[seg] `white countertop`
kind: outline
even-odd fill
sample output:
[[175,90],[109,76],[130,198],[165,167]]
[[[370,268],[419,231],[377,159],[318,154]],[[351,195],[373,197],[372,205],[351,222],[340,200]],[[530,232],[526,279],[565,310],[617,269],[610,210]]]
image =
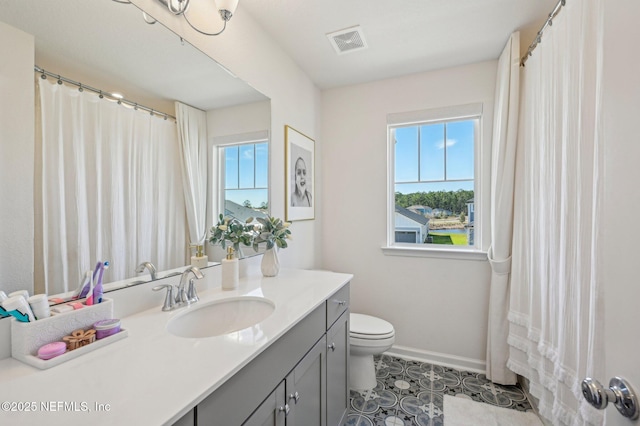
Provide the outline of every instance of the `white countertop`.
[[[219,286],[200,292],[200,303],[170,312],[161,312],[160,306],[122,319],[122,327],[128,330],[129,336],[121,340],[46,370],[40,370],[10,358],[0,362],[0,424],[41,425],[71,425],[75,424],[108,425],[150,425],[171,424],[216,389],[350,280],[352,275],[320,271],[282,270],[277,277],[252,276],[242,279],[237,290],[223,292]],[[195,339],[177,337],[166,331],[167,321],[187,309],[193,309],[205,302],[237,296],[263,296],[275,303],[275,311],[257,326],[223,336]],[[21,408],[21,412],[6,411],[7,403],[15,403],[12,408]],[[216,274],[207,274],[205,280],[217,279]],[[108,410],[98,411],[97,408],[108,406]]]

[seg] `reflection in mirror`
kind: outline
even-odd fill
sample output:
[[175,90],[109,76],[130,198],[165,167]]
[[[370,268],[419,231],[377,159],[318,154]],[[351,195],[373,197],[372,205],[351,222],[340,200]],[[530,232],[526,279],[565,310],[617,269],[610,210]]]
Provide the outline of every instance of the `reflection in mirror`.
[[[36,94],[36,110],[43,123],[41,132],[36,132],[36,152],[42,155],[36,162],[35,194],[36,202],[35,292],[52,294],[75,290],[81,278],[98,260],[109,260],[111,265],[104,278],[105,282],[129,279],[126,284],[151,280],[149,268],[137,273],[136,268],[144,262],[152,262],[160,279],[187,263],[191,253],[189,247],[188,209],[182,199],[185,188],[182,176],[179,123],[164,119],[164,114],[178,117],[173,106],[176,101],[202,113],[208,136],[204,135],[204,143],[219,136],[263,131],[267,136],[270,120],[268,99],[240,80],[232,76],[206,56],[159,24],[146,25],[137,7],[106,0],[88,2],[79,0],[32,0],[10,1],[0,0],[0,21],[34,36],[36,65],[50,72],[110,93],[118,90],[128,100],[148,107],[161,114],[137,111],[71,85],[58,85],[55,78],[36,79],[42,86]],[[91,123],[93,127],[70,145],[50,145],[45,127],[51,121],[46,117],[59,115],[54,97],[49,110],[43,111],[42,93],[50,90],[55,98],[66,90],[69,103],[88,96],[87,111],[101,104],[112,115],[124,120],[103,128]],[[140,135],[119,146],[103,136],[105,132],[119,126],[130,129],[137,118],[143,123],[129,133]],[[55,153],[63,147],[76,161],[60,167]],[[142,144],[160,141],[172,150],[139,151]],[[86,205],[76,207],[77,196],[72,194],[80,186]],[[230,120],[223,118],[231,114],[243,114],[243,120]],[[138,247],[143,232],[148,242],[145,250]],[[204,159],[204,175],[215,173]],[[53,215],[50,210],[49,201],[60,206]],[[125,146],[132,147],[128,157],[121,157]],[[161,245],[166,255],[162,257],[154,253]],[[64,177],[54,191],[54,177]],[[55,246],[62,257],[50,257]],[[204,197],[217,199],[217,194],[205,192]],[[106,224],[119,224],[108,233]],[[79,114],[68,114],[78,122]],[[81,121],[79,127],[86,128],[87,124]],[[88,160],[72,153],[82,153]]]
[[[256,218],[260,217],[265,218],[269,215],[268,190],[268,147],[267,135],[234,135],[234,143],[217,145],[219,183],[218,198],[218,205],[225,207],[220,209],[223,216],[229,218],[234,218],[243,223],[257,224]],[[222,259],[226,255],[221,246],[215,245],[210,251],[214,260]],[[239,245],[239,257],[246,256],[256,252],[255,248]],[[267,248],[259,246],[257,252],[262,252]]]

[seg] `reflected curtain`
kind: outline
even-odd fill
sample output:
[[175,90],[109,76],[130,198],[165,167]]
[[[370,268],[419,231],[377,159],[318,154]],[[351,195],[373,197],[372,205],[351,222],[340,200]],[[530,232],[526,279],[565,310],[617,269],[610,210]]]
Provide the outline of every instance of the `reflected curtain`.
[[517,160],[516,193],[509,321],[509,368],[530,380],[530,393],[539,399],[539,413],[555,425],[603,424],[603,413],[592,408],[581,395],[580,382],[585,377],[603,377],[604,353],[602,339],[603,304],[599,280],[599,223],[602,195],[601,81],[603,28],[602,21],[603,9],[602,0],[569,1],[544,33],[542,42],[529,58],[523,71]]
[[180,149],[180,158],[182,174],[182,181],[185,199],[186,211],[189,234],[190,245],[204,244],[206,237],[206,198],[207,176],[207,138],[206,113],[200,110],[176,101],[175,105]]
[[72,290],[78,286],[85,271],[93,269],[97,260],[107,260],[111,263],[104,276],[106,282],[134,276],[136,267],[141,261],[151,261],[160,269],[174,268],[185,264],[186,222],[184,212],[184,199],[180,182],[174,179],[180,172],[176,126],[173,122],[99,98],[96,94],[38,78],[40,138],[37,155],[42,159],[42,230],[41,237],[43,277],[39,290],[51,294]]
[[490,291],[486,375],[493,382],[507,385],[516,384],[516,374],[507,368],[508,348],[508,311],[513,220],[513,207],[519,102],[520,42],[519,32],[511,35],[499,59],[496,86],[492,146],[491,187],[491,245],[488,252],[489,261],[492,269]]

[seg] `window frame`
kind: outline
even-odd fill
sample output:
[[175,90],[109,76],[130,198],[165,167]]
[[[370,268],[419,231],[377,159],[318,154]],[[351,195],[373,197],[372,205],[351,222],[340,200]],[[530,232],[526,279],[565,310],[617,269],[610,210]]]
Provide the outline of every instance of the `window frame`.
[[268,205],[267,212],[271,215],[271,176],[270,172],[271,166],[271,152],[269,132],[267,130],[247,133],[223,136],[214,138],[211,147],[213,151],[210,156],[211,162],[211,170],[215,172],[210,174],[211,178],[211,189],[210,191],[212,203],[211,210],[213,217],[209,219],[216,223],[218,219],[217,214],[224,213],[225,203],[225,168],[224,159],[220,154],[220,149],[230,147],[244,145],[263,143],[267,144],[268,153],[267,164],[267,201]]
[[[267,211],[270,212],[269,193],[269,177],[267,172],[267,178],[266,187],[259,187],[255,186],[256,182],[256,172],[257,168],[256,147],[257,144],[266,144],[268,149],[268,140],[256,140],[254,141],[247,141],[217,146],[218,152],[219,165],[218,190],[219,204],[224,210],[226,203],[226,190],[265,190],[267,195]],[[226,181],[226,156],[221,155],[221,150],[225,150],[236,147],[238,148],[238,157],[241,155],[239,147],[252,145],[254,150],[253,162],[254,186],[252,187],[243,187],[241,183],[241,171],[238,164],[237,176],[238,175],[237,189],[227,188]],[[267,157],[267,171],[268,169],[269,157]],[[259,206],[252,206],[251,208],[255,210]]]
[[387,240],[381,251],[386,255],[420,257],[450,258],[476,260],[487,260],[486,251],[483,244],[483,236],[488,220],[482,214],[479,221],[474,220],[474,246],[457,246],[430,244],[395,243],[395,146],[392,136],[394,128],[468,120],[477,120],[474,127],[474,212],[482,212],[486,196],[483,190],[483,179],[491,179],[483,174],[484,170],[482,166],[484,156],[483,129],[483,122],[484,116],[482,103],[469,104],[402,113],[387,114]]

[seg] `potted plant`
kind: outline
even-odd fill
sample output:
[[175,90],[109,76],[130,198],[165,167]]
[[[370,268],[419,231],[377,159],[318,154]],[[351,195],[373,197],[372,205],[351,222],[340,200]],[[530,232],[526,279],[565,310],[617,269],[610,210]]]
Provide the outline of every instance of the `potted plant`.
[[286,248],[288,245],[287,240],[291,238],[291,230],[289,229],[290,223],[282,221],[281,219],[270,216],[266,218],[257,218],[258,224],[254,225],[255,237],[253,241],[254,250],[258,250],[259,244],[266,243],[266,250],[263,257],[261,265],[261,269],[264,276],[276,276],[279,271],[279,262],[277,252],[277,248]]
[[240,257],[241,249],[240,244],[247,246],[251,246],[254,242],[255,235],[254,226],[249,224],[254,220],[250,216],[244,223],[235,218],[229,217],[225,217],[220,213],[218,223],[211,228],[209,242],[213,245],[219,244],[224,250],[228,244],[231,244],[235,252],[236,257]]

